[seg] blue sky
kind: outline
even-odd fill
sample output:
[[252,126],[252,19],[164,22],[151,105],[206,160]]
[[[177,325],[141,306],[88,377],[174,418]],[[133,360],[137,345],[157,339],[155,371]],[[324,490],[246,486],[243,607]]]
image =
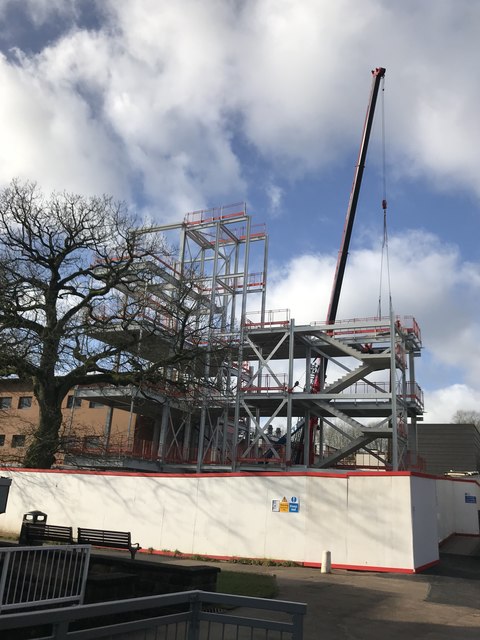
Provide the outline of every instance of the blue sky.
[[[383,65],[387,70],[384,93],[389,245],[393,304],[398,315],[415,315],[422,328],[425,347],[417,378],[426,392],[427,421],[448,421],[457,409],[480,410],[480,263],[478,245],[480,214],[480,122],[478,115],[480,88],[477,69],[480,4],[469,0],[336,0],[176,0],[2,0],[0,7],[0,185],[5,185],[14,177],[36,180],[44,189],[111,194],[157,223],[181,219],[186,211],[245,200],[256,222],[266,222],[270,236],[269,307],[290,307],[297,323],[325,318],[371,82],[370,69]],[[379,102],[338,315],[343,318],[375,315],[378,301],[382,231],[381,201],[383,196],[381,113]]]

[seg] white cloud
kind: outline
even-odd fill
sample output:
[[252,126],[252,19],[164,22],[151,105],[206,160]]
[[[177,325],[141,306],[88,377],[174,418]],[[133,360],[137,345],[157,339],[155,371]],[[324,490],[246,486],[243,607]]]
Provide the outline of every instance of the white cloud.
[[[443,243],[433,235],[413,231],[392,238],[389,246],[391,291],[394,311],[399,316],[414,315],[424,336],[424,355],[428,354],[428,364],[417,365],[417,373],[428,372],[432,381],[444,368],[451,368],[464,377],[454,389],[461,389],[463,394],[458,402],[480,400],[480,345],[477,338],[479,334],[480,298],[479,264],[463,263],[458,250]],[[292,259],[280,269],[274,269],[271,274],[267,308],[280,308],[289,307],[297,325],[326,318],[333,278],[336,256],[303,255]],[[341,295],[337,319],[377,316],[378,311],[381,254],[379,248],[369,247],[350,253]],[[434,407],[438,396],[430,394],[427,398],[427,409],[434,415],[444,412],[445,406]],[[389,315],[388,289],[384,289],[382,296],[382,315]],[[452,414],[459,408],[471,408],[455,404]],[[382,281],[388,282],[385,273]]]
[[324,320],[326,316],[335,263],[334,258],[330,256],[302,255],[289,260],[279,268],[271,268],[268,289],[267,305],[269,309],[277,309],[290,308],[291,316],[297,325],[306,324],[314,320]]
[[0,132],[7,141],[10,152],[0,170],[0,180],[5,183],[14,175],[36,178],[47,188],[53,186],[82,191],[110,191],[120,198],[132,194],[134,179],[136,189],[147,201],[156,203],[164,217],[179,217],[184,211],[201,207],[215,197],[214,204],[243,196],[245,188],[238,160],[231,148],[230,135],[224,123],[225,38],[219,33],[213,10],[202,12],[198,3],[191,3],[190,20],[184,21],[184,14],[166,4],[141,3],[114,4],[113,29],[100,32],[70,31],[61,39],[31,58],[20,56],[16,66],[3,57],[1,64],[3,87],[10,100],[0,108]]
[[480,161],[480,129],[476,109],[480,96],[475,78],[480,5],[463,0],[428,0],[424,2],[391,3],[386,0],[338,1],[249,0],[245,2],[140,0],[106,0],[100,5],[105,21],[101,31],[79,31],[71,27],[77,13],[75,1],[33,1],[26,4],[36,25],[61,17],[68,18],[66,35],[30,59],[24,58],[16,65],[5,59],[1,60],[2,94],[9,97],[0,109],[0,134],[8,146],[0,171],[2,183],[14,175],[27,175],[49,185],[48,174],[68,188],[110,191],[122,197],[135,189],[147,203],[158,205],[160,215],[174,217],[184,210],[243,198],[248,187],[243,166],[232,140],[238,131],[276,171],[275,185],[280,177],[291,179],[336,163],[356,143],[368,96],[368,69],[382,64],[387,67],[387,132],[396,174],[428,177],[442,189],[460,185],[480,195],[477,171]]
[[89,106],[62,83],[54,83],[41,67],[23,58],[18,65],[12,65],[0,53],[0,81],[4,89],[0,103],[0,134],[4,151],[0,155],[0,181],[4,184],[14,177],[38,180],[46,190],[76,190],[86,193],[121,192],[120,186],[126,177],[116,156],[114,143],[101,123],[92,119]]
[[451,386],[426,393],[426,405],[428,409],[424,417],[425,423],[444,423],[451,422],[454,415],[458,410],[479,412],[480,406],[480,390],[461,384],[455,384]]
[[281,212],[282,206],[282,201],[284,194],[284,190],[280,186],[273,183],[269,182],[266,187],[266,192],[269,203],[269,211],[271,215],[275,217]]

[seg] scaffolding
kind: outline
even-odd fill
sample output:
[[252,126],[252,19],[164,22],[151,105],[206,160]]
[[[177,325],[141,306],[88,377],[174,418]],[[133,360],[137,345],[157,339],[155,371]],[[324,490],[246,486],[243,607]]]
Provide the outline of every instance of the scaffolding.
[[[171,313],[176,304],[193,305],[197,353],[201,353],[189,374],[196,385],[178,386],[178,377],[187,375],[170,366],[161,384],[132,386],[125,389],[93,386],[80,389],[79,396],[128,410],[135,423],[124,442],[111,443],[106,425],[104,455],[109,464],[144,470],[220,471],[326,468],[342,465],[359,448],[380,460],[380,456],[368,445],[379,439],[389,440],[388,465],[394,470],[416,466],[416,426],[423,413],[423,394],[415,379],[415,358],[421,354],[421,332],[413,317],[367,318],[297,326],[287,310],[266,311],[268,239],[264,225],[253,225],[243,203],[189,213],[181,223],[137,229],[135,235],[160,234],[168,245],[177,247],[175,255],[160,257],[141,267],[149,276],[133,295],[144,296],[157,329],[140,336],[138,350],[146,361],[166,355],[180,315]],[[325,431],[328,427],[343,434],[346,444],[336,450],[325,448]],[[121,327],[108,327],[96,338],[119,345],[123,338]],[[106,465],[85,451],[76,453],[79,463]],[[273,434],[279,418],[286,425],[284,434]],[[322,378],[319,390],[312,384],[322,366]]]
[[[279,324],[245,321],[243,356],[257,362],[250,377],[243,383],[237,398],[237,414],[247,413],[253,427],[251,438],[247,448],[238,456],[237,463],[268,461],[269,465],[287,469],[297,467],[333,468],[361,448],[376,458],[380,457],[367,446],[378,438],[391,440],[390,465],[393,470],[403,469],[416,464],[416,425],[423,412],[423,394],[415,379],[415,359],[421,352],[421,333],[414,318],[385,317],[338,321],[332,324],[316,322],[296,327],[294,320],[278,319]],[[325,456],[324,431],[326,425],[340,432],[349,443]],[[279,417],[286,419],[286,435],[275,443],[267,434],[273,420]],[[312,389],[317,366],[322,366],[333,380],[324,377],[319,391]],[[306,382],[302,385],[297,381],[303,377]]]
[[[115,407],[127,409],[136,417],[136,423],[151,424],[149,437],[142,441],[138,429],[122,443],[112,443],[107,431],[103,453],[125,459],[131,457],[135,466],[152,463],[158,468],[177,466],[202,470],[205,465],[222,467],[234,465],[235,443],[234,433],[242,435],[246,427],[241,417],[234,423],[235,401],[240,378],[248,376],[248,367],[238,356],[242,321],[248,310],[257,310],[264,321],[267,274],[268,240],[265,225],[253,225],[243,202],[231,205],[188,213],[182,222],[134,230],[136,239],[155,234],[161,238],[165,247],[175,248],[168,257],[164,255],[138,262],[137,271],[146,274],[144,283],[119,288],[127,298],[143,300],[142,322],[130,324],[128,331],[135,334],[137,355],[147,361],[167,357],[172,351],[172,338],[186,316],[176,310],[182,307],[188,311],[190,326],[184,348],[188,350],[189,344],[198,356],[187,371],[170,365],[164,372],[162,384],[134,386],[123,389],[93,386],[81,388],[80,396]],[[95,339],[129,349],[126,332],[119,321],[117,327],[111,324],[95,332]],[[150,320],[152,329],[145,331],[142,327]],[[140,450],[143,463],[136,461]]]

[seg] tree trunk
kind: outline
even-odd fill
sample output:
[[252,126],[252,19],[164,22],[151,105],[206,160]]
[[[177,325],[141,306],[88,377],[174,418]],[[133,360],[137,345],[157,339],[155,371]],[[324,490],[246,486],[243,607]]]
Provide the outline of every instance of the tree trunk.
[[34,392],[39,405],[39,419],[38,426],[32,437],[24,459],[24,467],[29,468],[49,469],[55,462],[55,455],[58,449],[59,441],[59,434],[63,420],[61,405],[64,394],[59,391],[55,386],[49,387],[38,383],[34,385]]

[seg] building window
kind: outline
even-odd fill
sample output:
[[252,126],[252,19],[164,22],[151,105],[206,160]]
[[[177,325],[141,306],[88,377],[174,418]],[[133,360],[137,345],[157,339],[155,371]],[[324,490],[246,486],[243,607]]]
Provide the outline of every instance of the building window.
[[16,448],[23,447],[25,444],[25,435],[21,435],[17,434],[12,436],[11,446],[12,448]]
[[71,395],[70,394],[67,398],[67,408],[80,407],[81,405],[81,398]]
[[74,448],[79,446],[79,439],[74,436],[62,436],[60,439],[60,448],[64,450],[64,451],[68,451],[70,449],[74,449]]
[[12,404],[12,397],[0,397],[0,409],[10,409]]
[[90,400],[89,403],[89,408],[99,408],[104,407],[103,403],[98,402],[93,400]]
[[87,436],[85,437],[84,438],[84,447],[88,449],[91,448],[100,448],[102,444],[102,441],[100,436]]
[[18,403],[18,409],[23,409],[30,408],[32,405],[32,396],[23,396],[19,398]]
[[5,436],[4,434],[0,434],[0,447],[3,447],[5,444]]

